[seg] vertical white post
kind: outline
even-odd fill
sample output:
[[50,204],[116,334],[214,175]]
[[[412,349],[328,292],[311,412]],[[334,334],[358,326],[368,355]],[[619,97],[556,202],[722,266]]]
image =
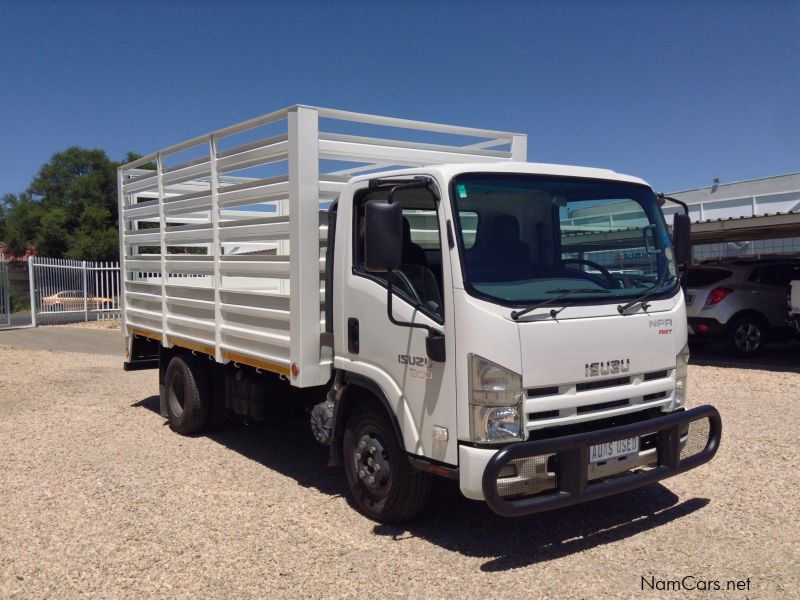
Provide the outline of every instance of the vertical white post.
[[[282,239],[277,242],[276,254],[280,256],[288,256],[290,252],[290,243],[288,239]],[[276,216],[290,216],[289,201],[287,200],[281,200],[276,203]],[[288,294],[290,291],[290,282],[283,278],[278,279],[278,291],[282,294]]]
[[34,266],[35,258],[32,256],[28,256],[29,283],[30,303],[31,309],[31,319],[33,328],[37,326],[37,310],[35,292],[35,264]]
[[527,135],[515,135],[512,137],[511,148],[511,160],[515,162],[527,162]]
[[87,273],[87,265],[85,259],[82,263],[82,280],[83,290],[84,310],[84,314],[85,322],[88,322],[88,296]]
[[219,180],[217,166],[217,141],[215,136],[211,135],[209,139],[209,156],[211,192],[212,253],[213,263],[214,314],[215,360],[222,363],[221,336],[221,324],[222,320],[220,291],[222,284],[220,263],[221,249],[219,225],[220,221],[219,200],[218,196],[219,190]]
[[167,329],[167,294],[166,290],[167,278],[167,268],[166,257],[167,249],[165,237],[166,229],[166,221],[164,209],[164,202],[165,194],[163,180],[163,157],[161,152],[158,152],[156,161],[157,171],[157,182],[159,214],[160,265],[161,281],[161,308],[162,312],[161,316],[162,326],[162,343],[164,347],[170,347],[171,345],[168,340]]
[[124,179],[122,170],[117,170],[118,209],[119,239],[119,275],[118,304],[121,326],[125,342],[125,348],[129,349],[128,331],[124,319],[124,270],[126,250],[125,249],[125,235],[128,229],[128,225],[124,217],[125,203],[125,197],[123,188],[124,184]]
[[320,326],[319,263],[319,138],[318,111],[305,107],[298,107],[288,112],[289,221],[290,241],[290,360],[300,366],[299,376],[290,380],[295,386],[322,385],[319,349]]

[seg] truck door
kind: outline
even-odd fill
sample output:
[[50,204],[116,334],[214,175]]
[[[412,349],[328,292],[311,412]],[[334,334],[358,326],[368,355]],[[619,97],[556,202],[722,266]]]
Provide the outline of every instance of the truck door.
[[421,189],[398,191],[393,198],[402,205],[404,233],[402,267],[392,273],[393,315],[398,320],[425,324],[445,334],[447,358],[444,362],[431,362],[426,353],[427,330],[392,324],[387,315],[387,274],[368,272],[364,266],[364,215],[366,202],[386,199],[391,186],[357,191],[353,202],[340,207],[339,219],[348,219],[352,227],[352,237],[348,240],[347,263],[335,303],[337,314],[336,355],[343,358],[336,366],[369,378],[382,389],[394,412],[403,435],[406,451],[451,464],[457,464],[455,386],[455,337],[452,327],[453,302],[449,261],[442,261],[442,225],[445,221],[442,205],[430,190]]

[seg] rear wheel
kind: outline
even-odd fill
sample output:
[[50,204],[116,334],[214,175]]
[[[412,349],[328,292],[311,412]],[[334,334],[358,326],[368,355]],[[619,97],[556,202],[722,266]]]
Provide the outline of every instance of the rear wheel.
[[348,418],[343,440],[343,460],[348,486],[358,509],[369,518],[385,523],[400,522],[411,519],[422,511],[427,503],[430,491],[430,475],[413,469],[402,447],[386,414],[376,406],[365,404],[356,408]]
[[757,317],[747,315],[735,319],[730,325],[728,329],[727,342],[729,349],[739,356],[747,357],[759,354],[762,350],[766,341],[767,329],[763,321]]
[[206,374],[197,362],[184,356],[175,356],[170,362],[165,373],[165,386],[167,398],[167,409],[170,426],[176,432],[185,435],[191,434],[202,430],[206,425],[210,401],[208,379]]

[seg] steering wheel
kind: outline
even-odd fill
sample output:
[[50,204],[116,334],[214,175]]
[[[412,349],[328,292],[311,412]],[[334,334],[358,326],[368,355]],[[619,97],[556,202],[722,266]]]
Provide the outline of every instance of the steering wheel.
[[583,259],[579,259],[571,259],[561,260],[562,264],[572,263],[585,264],[599,271],[610,284],[612,288],[616,289],[619,288],[619,282],[607,268],[593,261]]
[[399,280],[400,286],[406,293],[409,297],[411,297],[416,304],[422,304],[422,301],[417,292],[412,282],[410,281],[405,273],[398,269],[393,269],[391,272],[393,283]]

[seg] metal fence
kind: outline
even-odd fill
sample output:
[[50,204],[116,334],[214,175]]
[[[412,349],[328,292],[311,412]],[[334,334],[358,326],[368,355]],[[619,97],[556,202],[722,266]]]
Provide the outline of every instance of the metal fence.
[[0,254],[0,326],[9,326],[11,322],[10,287],[8,264],[3,254]]
[[96,262],[32,257],[28,260],[32,325],[64,323],[95,320],[118,319],[120,315],[120,271],[118,262]]

